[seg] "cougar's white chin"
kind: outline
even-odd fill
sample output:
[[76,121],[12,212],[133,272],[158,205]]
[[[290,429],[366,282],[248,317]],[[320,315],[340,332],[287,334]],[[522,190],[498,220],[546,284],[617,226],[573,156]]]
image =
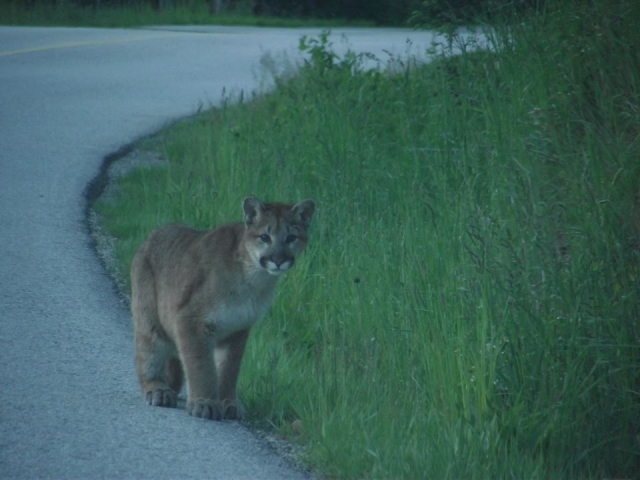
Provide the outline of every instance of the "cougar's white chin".
[[281,275],[287,272],[292,266],[292,262],[288,261],[283,263],[279,266],[272,261],[268,261],[265,267],[268,273],[272,275],[277,276]]

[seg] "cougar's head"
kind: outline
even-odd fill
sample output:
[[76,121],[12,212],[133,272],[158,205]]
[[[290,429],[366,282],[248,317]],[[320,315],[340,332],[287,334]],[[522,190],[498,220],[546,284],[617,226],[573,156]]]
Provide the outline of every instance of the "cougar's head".
[[312,200],[306,200],[294,205],[290,205],[279,203],[263,203],[252,195],[244,199],[243,207],[246,231],[245,236],[246,247],[253,264],[273,275],[279,275],[289,270],[295,262],[296,255],[303,251],[308,242],[307,231],[314,213],[315,205]]

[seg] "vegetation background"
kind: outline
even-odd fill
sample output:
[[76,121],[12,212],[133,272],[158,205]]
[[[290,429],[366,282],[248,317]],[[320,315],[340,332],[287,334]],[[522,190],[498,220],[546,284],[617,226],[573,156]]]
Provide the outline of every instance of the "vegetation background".
[[[492,49],[480,52],[475,44],[464,44],[461,55],[434,54],[428,66],[392,57],[391,69],[364,70],[364,55],[335,55],[330,34],[300,40],[305,59],[295,77],[279,73],[277,63],[267,62],[278,88],[270,94],[226,101],[221,107],[177,124],[139,146],[160,151],[169,165],[136,170],[120,181],[118,198],[95,204],[106,230],[115,237],[121,273],[125,277],[131,257],[151,229],[168,221],[179,221],[204,228],[240,218],[241,197],[250,192],[264,199],[291,200],[312,197],[319,203],[309,249],[283,283],[271,313],[253,332],[239,386],[252,423],[304,444],[307,463],[320,473],[334,478],[639,478],[640,466],[640,60],[640,3],[634,0],[549,0],[543,2],[380,2],[356,17],[385,24],[392,4],[399,24],[429,25],[446,20],[486,25]],[[340,17],[351,18],[365,2],[238,2],[221,4],[223,8],[257,7],[260,14],[323,17],[322,7],[341,4]],[[91,8],[129,7],[131,2],[69,2]],[[157,2],[154,8],[184,11],[197,3]],[[462,41],[452,28],[446,48]],[[38,2],[33,11],[51,6],[51,2]]]
[[241,23],[269,25],[330,24],[372,24],[390,26],[406,25],[411,16],[418,15],[422,21],[430,24],[461,23],[475,20],[478,15],[503,15],[504,11],[524,12],[541,7],[544,0],[314,0],[0,0],[0,24],[44,24],[72,22],[78,24],[117,26],[168,22],[175,23],[234,24]]

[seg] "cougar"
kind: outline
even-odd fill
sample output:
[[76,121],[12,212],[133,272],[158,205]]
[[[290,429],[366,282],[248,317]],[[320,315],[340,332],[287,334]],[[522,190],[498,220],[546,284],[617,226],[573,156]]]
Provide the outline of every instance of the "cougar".
[[187,412],[192,416],[215,420],[240,418],[242,411],[236,396],[236,385],[246,344],[251,327],[263,318],[272,303],[280,276],[291,269],[297,256],[305,249],[308,241],[307,232],[315,210],[314,201],[307,200],[294,205],[279,203],[264,203],[250,195],[243,202],[244,222],[225,225],[210,231],[200,231],[182,225],[172,224],[153,230],[135,255],[131,267],[132,300],[131,305],[135,336],[136,368],[144,399],[151,406],[175,407],[185,376],[187,384]]

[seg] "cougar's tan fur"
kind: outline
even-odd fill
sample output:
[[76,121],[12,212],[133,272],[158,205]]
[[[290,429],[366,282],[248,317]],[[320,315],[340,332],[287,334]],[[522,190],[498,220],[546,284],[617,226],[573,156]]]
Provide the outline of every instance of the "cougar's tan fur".
[[244,222],[226,225],[210,231],[200,231],[180,225],[172,224],[153,231],[134,256],[131,267],[132,300],[131,307],[135,332],[136,368],[143,395],[149,405],[174,407],[185,376],[188,388],[187,410],[190,415],[209,419],[238,418],[241,413],[236,396],[236,386],[242,359],[250,328],[264,316],[273,301],[279,276],[291,268],[297,255],[307,246],[307,233],[315,208],[313,201],[307,200],[294,205],[278,203],[264,203],[250,195],[243,202]]

